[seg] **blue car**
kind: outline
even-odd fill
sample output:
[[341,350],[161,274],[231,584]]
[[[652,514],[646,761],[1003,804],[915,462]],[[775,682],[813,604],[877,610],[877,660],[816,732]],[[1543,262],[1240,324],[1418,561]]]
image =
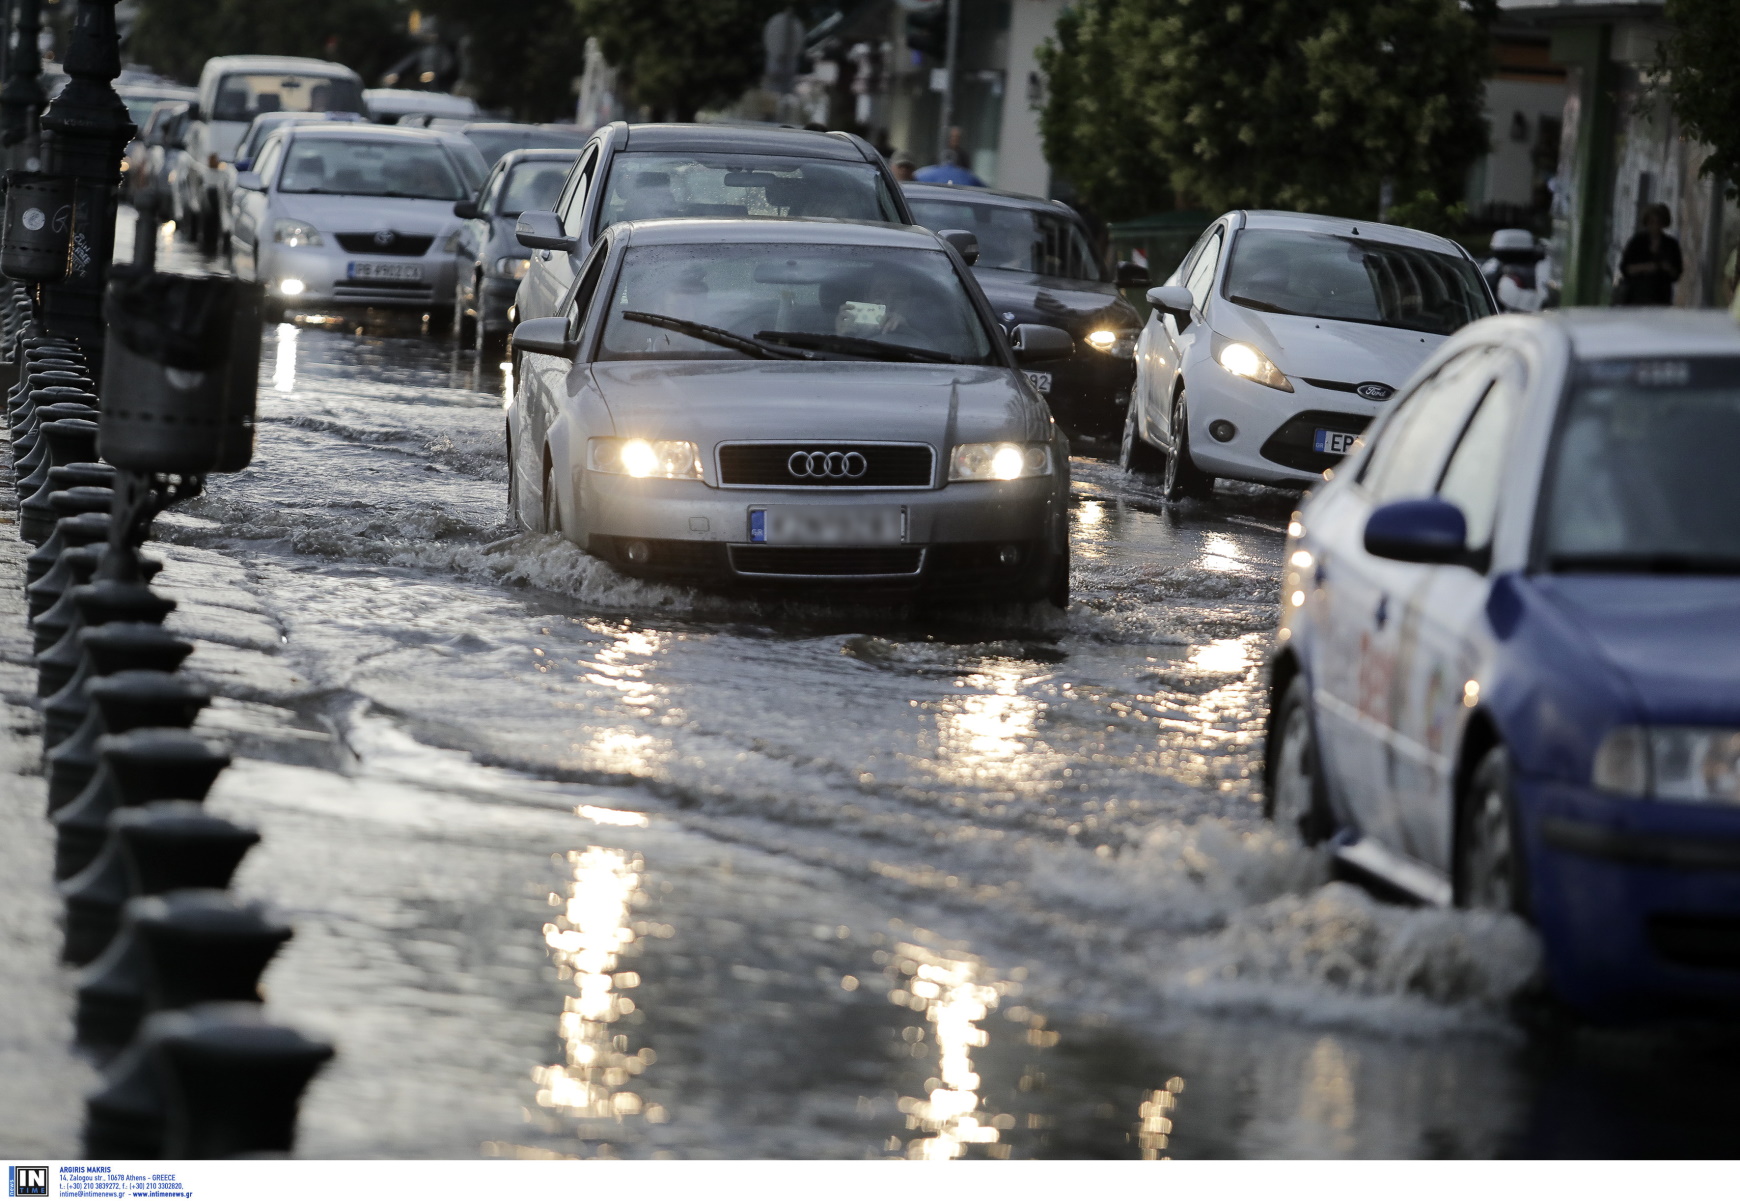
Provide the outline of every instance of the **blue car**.
[[1628,309],[1490,318],[1465,327],[1431,356],[1351,454],[1309,496],[1289,527],[1265,766],[1268,815],[1312,841],[1331,839],[1342,863],[1426,903],[1513,911],[1533,922],[1542,937],[1549,984],[1562,1000],[1596,1017],[1733,1008],[1740,995],[1740,328],[1724,313]]

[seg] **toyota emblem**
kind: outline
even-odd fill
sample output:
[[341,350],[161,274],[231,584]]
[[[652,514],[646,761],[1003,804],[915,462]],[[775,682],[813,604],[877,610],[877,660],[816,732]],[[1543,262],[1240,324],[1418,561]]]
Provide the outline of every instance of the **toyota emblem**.
[[808,479],[858,479],[865,475],[869,466],[864,455],[856,451],[846,452],[799,451],[792,453],[788,459],[788,471],[793,477]]
[[374,243],[378,246],[385,247],[391,245],[396,239],[396,233],[391,230],[384,230],[375,233],[373,236]]
[[1356,394],[1369,401],[1385,401],[1393,395],[1394,389],[1385,384],[1376,382],[1369,382],[1358,385],[1355,389]]

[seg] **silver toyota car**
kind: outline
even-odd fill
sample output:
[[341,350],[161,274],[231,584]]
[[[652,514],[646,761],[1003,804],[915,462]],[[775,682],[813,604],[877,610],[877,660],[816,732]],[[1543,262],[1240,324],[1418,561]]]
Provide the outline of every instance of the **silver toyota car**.
[[857,221],[771,218],[755,220],[660,219],[614,225],[593,245],[557,315],[521,322],[514,333],[515,390],[508,409],[511,508],[523,525],[564,536],[628,573],[742,588],[822,590],[858,599],[1047,600],[1062,608],[1068,602],[1067,443],[1021,366],[1071,354],[1071,336],[1049,325],[1019,325],[1006,339],[959,250],[967,236]]

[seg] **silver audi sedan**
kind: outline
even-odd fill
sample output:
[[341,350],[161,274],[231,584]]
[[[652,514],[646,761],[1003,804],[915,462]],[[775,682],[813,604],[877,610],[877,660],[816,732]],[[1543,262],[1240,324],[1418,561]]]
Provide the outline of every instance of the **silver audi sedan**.
[[1020,325],[1006,338],[956,245],[974,254],[965,236],[869,222],[811,219],[632,221],[609,228],[590,251],[557,315],[521,322],[514,331],[514,390],[507,414],[511,508],[523,526],[559,534],[631,574],[738,588],[827,592],[852,599],[1068,601],[1068,444],[1021,367],[1071,354],[1070,335],[1047,325]]

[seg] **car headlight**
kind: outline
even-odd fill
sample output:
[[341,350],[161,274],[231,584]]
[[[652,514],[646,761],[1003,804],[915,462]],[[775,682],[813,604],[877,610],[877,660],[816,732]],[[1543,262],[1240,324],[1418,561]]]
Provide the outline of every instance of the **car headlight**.
[[687,441],[651,440],[605,437],[588,439],[588,464],[591,470],[643,478],[703,479],[700,454],[695,444]]
[[1652,727],[1631,725],[1615,727],[1603,740],[1595,757],[1592,783],[1602,791],[1663,800],[1740,804],[1740,730],[1702,727]]
[[1216,361],[1230,373],[1279,390],[1290,392],[1294,390],[1289,380],[1261,350],[1247,343],[1234,341],[1216,335],[1213,340],[1212,349]]
[[273,229],[273,241],[292,248],[323,245],[322,235],[314,226],[306,222],[285,218],[275,221]]
[[1086,335],[1083,340],[1091,349],[1120,358],[1132,358],[1139,330],[1095,329]]
[[1049,475],[1052,471],[1050,448],[1044,444],[1025,444],[1013,442],[988,442],[956,445],[952,453],[949,475],[949,481],[1008,480]]
[[520,280],[526,275],[530,261],[528,257],[499,257],[494,264],[494,275]]

